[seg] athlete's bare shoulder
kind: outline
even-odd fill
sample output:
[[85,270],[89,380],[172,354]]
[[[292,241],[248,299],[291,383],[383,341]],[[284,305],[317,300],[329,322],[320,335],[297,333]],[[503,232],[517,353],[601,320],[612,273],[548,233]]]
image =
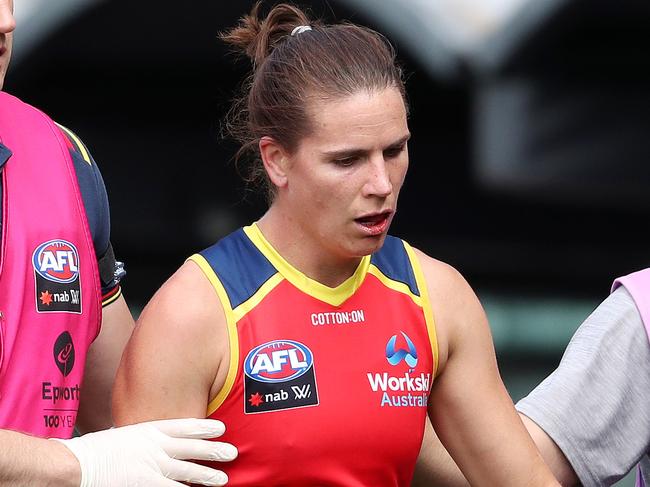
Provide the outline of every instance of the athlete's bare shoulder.
[[[114,389],[113,411],[116,422],[123,424],[154,418],[162,419],[178,415],[197,417],[203,416],[210,398],[210,394],[223,363],[227,363],[228,345],[224,314],[218,299],[209,281],[198,266],[188,260],[163,284],[139,316],[135,330],[125,351]],[[185,366],[179,366],[179,361],[183,362]]]
[[459,271],[452,266],[444,262],[431,257],[418,249],[414,249],[423,271],[431,297],[438,296],[448,298],[455,296],[460,297],[468,293],[473,294],[471,288]]
[[164,283],[154,296],[147,307],[153,307],[159,312],[171,317],[176,317],[175,321],[193,321],[200,325],[206,321],[215,325],[225,319],[222,307],[218,299],[214,288],[202,270],[195,262],[188,260]]
[[414,249],[420,263],[425,279],[436,326],[440,356],[440,364],[443,368],[450,349],[471,332],[472,328],[478,326],[486,327],[487,323],[483,309],[475,293],[461,273],[452,266],[429,256],[418,249]]

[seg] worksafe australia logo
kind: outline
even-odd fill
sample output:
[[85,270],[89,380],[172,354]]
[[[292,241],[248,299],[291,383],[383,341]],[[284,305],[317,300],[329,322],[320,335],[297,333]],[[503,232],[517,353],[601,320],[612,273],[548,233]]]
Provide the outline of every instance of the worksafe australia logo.
[[393,335],[388,341],[386,347],[386,357],[389,363],[394,366],[398,365],[400,362],[405,361],[410,368],[415,368],[418,361],[417,352],[415,346],[409,337],[404,332],[400,332],[406,343],[407,347],[406,349],[396,346],[398,335]]
[[415,373],[415,368],[418,363],[418,358],[415,345],[407,334],[401,331],[390,337],[386,344],[385,355],[388,362],[393,368],[404,362],[405,366],[395,369],[388,369],[394,372],[367,372],[367,378],[371,391],[378,394],[378,403],[380,407],[427,407],[429,393],[431,382],[431,373]]

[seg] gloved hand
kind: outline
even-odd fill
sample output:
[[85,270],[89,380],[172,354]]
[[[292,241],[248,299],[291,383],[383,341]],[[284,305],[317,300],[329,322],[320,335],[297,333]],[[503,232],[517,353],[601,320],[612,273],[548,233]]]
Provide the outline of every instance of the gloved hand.
[[81,487],[182,487],[177,481],[194,483],[209,486],[224,486],[228,480],[226,473],[183,460],[231,461],[237,456],[237,449],[229,444],[204,440],[222,435],[226,427],[219,421],[207,419],[174,419],[148,422],[91,433],[67,440],[60,440],[77,458],[81,467]]

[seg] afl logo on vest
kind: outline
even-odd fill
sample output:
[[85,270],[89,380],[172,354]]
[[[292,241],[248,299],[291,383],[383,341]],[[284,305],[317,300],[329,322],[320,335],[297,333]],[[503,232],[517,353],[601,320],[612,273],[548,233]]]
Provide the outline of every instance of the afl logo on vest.
[[257,346],[248,353],[244,362],[244,387],[245,413],[249,414],[276,411],[318,405],[318,394],[315,376],[313,354],[307,346],[299,342],[290,340],[275,340]]
[[81,292],[79,272],[79,255],[75,246],[71,243],[64,240],[50,240],[39,245],[35,250],[32,257],[35,279],[36,303],[37,311],[41,313],[58,312],[81,313]]

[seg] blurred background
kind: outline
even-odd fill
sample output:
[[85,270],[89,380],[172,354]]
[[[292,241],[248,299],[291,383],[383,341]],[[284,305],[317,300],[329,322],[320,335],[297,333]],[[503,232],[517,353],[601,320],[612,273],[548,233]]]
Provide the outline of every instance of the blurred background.
[[[644,228],[650,216],[650,79],[644,67],[650,57],[650,3],[640,0],[318,0],[297,2],[325,19],[347,19],[376,28],[392,39],[407,73],[411,112],[411,166],[392,232],[460,270],[476,289],[490,319],[504,381],[516,401],[555,368],[572,333],[607,294],[613,278],[650,265]],[[236,146],[220,138],[220,123],[250,66],[230,55],[217,39],[218,32],[234,24],[253,4],[247,0],[178,2],[163,0],[16,0],[15,57],[4,89],[41,108],[82,137],[100,165],[111,198],[113,246],[129,272],[123,288],[136,315],[157,288],[189,255],[263,214],[264,199],[243,187],[232,160]],[[628,478],[617,485],[634,485]]]

